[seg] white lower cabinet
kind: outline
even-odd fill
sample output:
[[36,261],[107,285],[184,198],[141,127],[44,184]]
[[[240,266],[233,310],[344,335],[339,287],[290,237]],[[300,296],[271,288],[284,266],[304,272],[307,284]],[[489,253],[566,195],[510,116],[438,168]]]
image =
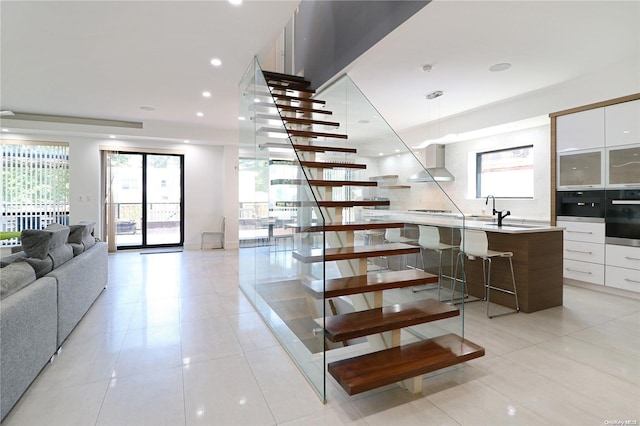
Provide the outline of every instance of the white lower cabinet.
[[607,287],[617,288],[636,292],[640,292],[640,270],[631,269],[606,265],[606,274],[605,278]]
[[605,260],[605,249],[604,244],[580,242],[578,241],[564,240],[564,253],[563,258],[578,261],[595,263],[600,264],[604,264]]
[[640,247],[632,247],[606,244],[606,261],[605,282],[606,286],[637,292],[640,292]]
[[618,245],[606,244],[606,263],[609,265],[625,268],[640,270],[640,247],[622,246]]
[[563,251],[563,277],[571,279],[601,285],[605,285],[605,246],[604,242],[605,236],[605,223],[558,221],[557,226],[565,228],[564,232]]
[[603,264],[599,264],[587,262],[576,261],[568,259],[563,260],[564,277],[567,278],[587,282],[593,284],[604,285],[605,273],[605,268]]

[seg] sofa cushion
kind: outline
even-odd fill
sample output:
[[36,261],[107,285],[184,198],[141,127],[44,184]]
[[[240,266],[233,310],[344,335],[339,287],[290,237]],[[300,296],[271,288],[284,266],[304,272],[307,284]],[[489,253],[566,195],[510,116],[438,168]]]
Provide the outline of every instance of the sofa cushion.
[[86,250],[94,246],[96,242],[95,238],[93,234],[94,232],[95,222],[87,221],[82,221],[78,224],[85,226],[86,232],[83,232],[83,237],[82,242],[84,245]]
[[36,274],[33,268],[27,262],[15,262],[2,269],[2,273],[0,275],[0,300],[22,289],[36,280]]
[[23,230],[21,233],[21,241],[23,250],[26,254],[26,257],[34,258],[43,260],[46,259],[49,252],[50,243],[53,236],[52,232],[47,232],[43,230]]
[[70,230],[68,238],[68,242],[71,244],[82,244],[83,240],[86,235],[90,235],[92,228],[89,227],[87,223],[80,223],[69,226]]
[[72,248],[74,256],[76,256],[88,248],[95,244],[95,240],[92,235],[95,223],[93,222],[84,221],[70,226],[70,231],[68,241]]
[[70,231],[70,228],[56,223],[48,225],[45,231],[51,233],[52,237],[49,248],[49,255],[53,261],[53,269],[57,268],[73,258],[73,250],[67,242]]
[[11,254],[11,255],[4,257],[0,259],[0,268],[3,268],[21,259],[23,259],[27,256],[25,252],[23,251],[19,251],[19,252]]
[[[53,262],[52,257],[48,256],[44,259],[38,259],[40,258],[27,257],[21,260],[29,265],[30,265],[35,272],[37,279],[47,274],[53,270]],[[4,274],[4,268],[3,271]]]
[[76,243],[69,243],[69,246],[71,246],[73,253],[74,258],[85,251],[85,247],[81,242],[80,244]]

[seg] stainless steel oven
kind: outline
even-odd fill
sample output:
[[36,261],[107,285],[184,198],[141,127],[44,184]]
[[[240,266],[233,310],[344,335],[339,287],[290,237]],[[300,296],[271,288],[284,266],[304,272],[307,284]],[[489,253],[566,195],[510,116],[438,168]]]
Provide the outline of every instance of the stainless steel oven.
[[605,241],[609,244],[614,244],[640,247],[640,189],[632,189],[628,190],[606,190]]

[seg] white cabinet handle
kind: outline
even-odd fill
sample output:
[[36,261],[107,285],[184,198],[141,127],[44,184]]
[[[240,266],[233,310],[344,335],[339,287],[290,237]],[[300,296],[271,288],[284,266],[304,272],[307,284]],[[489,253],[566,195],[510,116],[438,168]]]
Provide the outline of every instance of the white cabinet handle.
[[625,281],[635,283],[639,283],[640,285],[640,281],[627,278],[625,278]]
[[586,271],[577,270],[569,268],[565,268],[567,271],[580,273],[585,274],[592,275],[592,272]]
[[578,253],[589,254],[590,256],[593,252],[592,251],[574,250],[570,249],[566,249],[567,252],[571,252]]
[[593,234],[593,232],[589,231],[580,231],[566,230],[566,232],[571,233],[588,234]]

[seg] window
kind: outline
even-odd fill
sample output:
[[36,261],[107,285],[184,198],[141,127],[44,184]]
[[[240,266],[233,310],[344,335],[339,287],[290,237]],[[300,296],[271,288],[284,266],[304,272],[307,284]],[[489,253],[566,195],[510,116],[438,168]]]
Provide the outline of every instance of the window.
[[483,198],[489,195],[504,198],[533,198],[534,192],[534,172],[533,145],[479,153],[476,157],[476,198]]
[[[0,195],[2,202],[2,217],[0,226],[2,231],[17,232],[27,229],[43,229],[49,224],[55,222],[62,224],[68,224],[69,207],[69,148],[67,144],[59,143],[54,143],[2,140],[2,183]],[[13,245],[17,243],[16,239],[2,240],[2,245]]]

